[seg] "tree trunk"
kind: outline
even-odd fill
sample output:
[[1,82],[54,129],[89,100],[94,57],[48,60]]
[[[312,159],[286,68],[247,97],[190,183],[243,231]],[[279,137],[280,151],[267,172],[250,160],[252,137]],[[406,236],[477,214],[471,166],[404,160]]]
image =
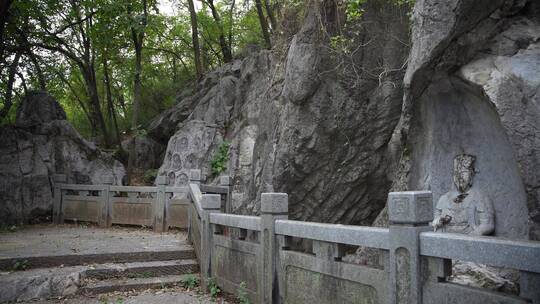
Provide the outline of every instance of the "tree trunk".
[[136,150],[135,146],[139,121],[139,115],[141,104],[142,82],[141,84],[142,64],[142,51],[143,47],[145,26],[147,25],[147,4],[146,0],[143,0],[143,11],[144,15],[143,24],[143,28],[138,31],[133,27],[131,29],[132,38],[134,45],[136,57],[135,64],[134,87],[134,97],[132,109],[131,131],[133,139],[129,147],[129,151],[127,175],[128,184],[131,184],[133,176],[133,171],[135,164]]
[[265,8],[270,21],[270,25],[273,33],[274,32],[277,30],[277,21],[276,21],[274,13],[270,4],[270,0],[264,0]]
[[187,0],[189,8],[190,14],[192,34],[192,40],[194,52],[194,57],[196,72],[197,80],[201,79],[204,72],[202,67],[201,58],[201,53],[199,42],[198,31],[198,27],[197,16],[194,5],[193,0]]
[[12,106],[12,98],[13,86],[17,72],[19,61],[22,53],[17,52],[12,63],[10,66],[7,86],[5,94],[4,105],[0,112],[0,122],[4,120],[7,117]]
[[15,0],[3,0],[1,1],[0,2],[0,63],[3,63],[3,55],[5,47],[4,44],[4,30],[10,16],[9,13],[9,9],[12,4]]
[[30,59],[32,62],[36,70],[38,78],[39,86],[40,89],[44,91],[46,91],[46,83],[45,78],[43,74],[43,72],[35,55],[29,50],[28,50],[27,54]]
[[121,141],[117,120],[116,113],[112,99],[112,93],[109,75],[108,62],[107,58],[103,55],[103,68],[104,78],[106,89],[107,103],[109,119],[113,124],[115,135],[116,142],[120,150],[122,150]]
[[[90,66],[81,69],[83,72],[83,77],[88,91],[89,103],[89,111],[92,118],[94,127],[99,128],[102,134],[104,142],[106,147],[110,146],[108,133],[107,130],[106,125],[101,109],[100,101],[98,93],[97,83],[95,75],[94,67],[90,65]],[[97,130],[93,130],[93,132],[95,135]]]
[[140,44],[135,42],[135,49],[136,57],[135,66],[134,89],[134,99],[132,109],[131,131],[133,140],[131,142],[129,146],[129,153],[127,173],[128,184],[130,185],[133,177],[133,170],[135,165],[136,149],[135,144],[137,135],[138,127],[138,118],[140,110],[141,98],[141,70],[142,48],[142,39]]
[[262,7],[261,0],[255,0],[255,2],[259,19],[261,27],[261,29],[265,42],[265,44],[266,48],[270,49],[271,47],[271,43],[270,36],[266,19],[264,15],[263,9]]
[[215,6],[214,5],[213,0],[207,0],[208,3],[211,10],[212,15],[219,29],[219,42],[223,57],[223,61],[226,63],[232,61],[232,55],[231,50],[228,45],[226,41],[223,26],[221,20],[221,18]]
[[229,24],[229,38],[228,36],[229,49],[232,50],[233,40],[233,30],[234,16],[235,0],[232,0],[229,12],[229,19],[230,17]]

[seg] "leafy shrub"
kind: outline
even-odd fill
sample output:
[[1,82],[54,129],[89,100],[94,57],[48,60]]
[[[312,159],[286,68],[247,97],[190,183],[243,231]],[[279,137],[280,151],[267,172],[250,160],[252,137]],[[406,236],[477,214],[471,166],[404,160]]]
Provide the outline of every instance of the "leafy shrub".
[[13,268],[13,270],[16,271],[20,271],[25,270],[29,268],[30,264],[28,260],[18,260],[14,263]]
[[246,289],[247,285],[245,282],[241,282],[240,284],[240,288],[238,290],[238,295],[237,297],[240,304],[250,304],[249,299],[248,300]]
[[144,172],[143,178],[144,182],[149,184],[153,183],[156,178],[158,173],[158,169],[149,169]]
[[230,144],[232,144],[228,141],[223,141],[220,145],[211,162],[212,173],[214,176],[218,175],[223,172],[227,169],[227,163],[229,159],[229,152]]
[[208,289],[212,298],[214,299],[218,296],[221,291],[214,278],[210,278],[208,281],[207,286]]
[[199,279],[194,275],[190,275],[181,281],[184,288],[191,289],[192,289],[196,288],[199,284]]

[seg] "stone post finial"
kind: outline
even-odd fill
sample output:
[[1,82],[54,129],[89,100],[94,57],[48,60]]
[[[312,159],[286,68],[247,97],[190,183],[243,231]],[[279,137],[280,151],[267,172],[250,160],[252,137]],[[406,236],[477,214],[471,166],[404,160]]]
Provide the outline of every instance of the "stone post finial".
[[68,182],[67,181],[67,176],[64,174],[53,174],[52,179],[53,177],[53,186],[54,184],[53,196],[54,200],[53,201],[53,222],[56,224],[60,224],[63,222],[62,209],[62,191],[60,188],[59,184]]
[[227,187],[227,191],[225,199],[225,213],[232,213],[231,198],[231,189],[232,181],[230,176],[228,175],[224,175],[220,176],[220,185],[224,187]]
[[261,213],[266,214],[288,214],[288,195],[285,193],[261,193]]
[[200,266],[202,285],[207,286],[208,279],[211,277],[211,262],[213,242],[214,227],[210,222],[210,213],[219,213],[221,206],[221,196],[218,194],[202,194],[201,206],[203,210],[201,216],[201,249]]
[[110,188],[112,184],[113,186],[114,181],[114,177],[109,175],[101,177],[101,183],[104,185],[102,189],[100,197],[101,199],[101,214],[98,222],[100,227],[112,227],[112,208],[111,193]]
[[388,194],[388,203],[390,242],[390,250],[389,260],[390,278],[389,283],[390,299],[400,299],[400,303],[405,303],[418,304],[422,303],[422,273],[419,237],[420,233],[431,230],[429,224],[433,219],[433,210],[432,193],[429,191],[408,191],[404,192],[393,192]]
[[226,175],[222,175],[221,177],[220,175],[220,185],[223,186],[230,186],[231,184],[231,180],[230,176]]
[[156,203],[153,206],[154,219],[153,222],[153,228],[155,232],[163,232],[168,230],[167,213],[167,209],[168,201],[167,196],[165,190],[166,186],[168,183],[168,176],[157,176],[155,180],[157,187]]
[[278,272],[279,266],[279,251],[284,242],[282,238],[275,235],[275,221],[281,219],[288,219],[288,195],[285,193],[261,193],[261,224],[262,228],[261,239],[261,258],[259,259],[260,281],[258,286],[262,286],[262,291],[260,294],[260,303],[277,303],[279,300]]
[[203,194],[202,196],[201,205],[202,209],[207,210],[219,210],[221,207],[221,196],[218,194]]
[[197,169],[192,169],[191,171],[190,169],[190,174],[189,178],[191,183],[200,183],[201,179],[201,170]]
[[430,223],[433,219],[433,212],[432,193],[429,191],[407,191],[403,192],[391,192],[388,196],[388,210],[390,223],[395,224],[425,224]]

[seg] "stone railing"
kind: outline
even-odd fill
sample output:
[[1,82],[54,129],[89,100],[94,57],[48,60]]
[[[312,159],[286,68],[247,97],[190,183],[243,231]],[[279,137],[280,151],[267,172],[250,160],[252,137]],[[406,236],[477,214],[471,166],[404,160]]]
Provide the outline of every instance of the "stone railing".
[[[278,193],[262,193],[261,198],[261,216],[244,216],[221,213],[220,196],[213,194],[202,194],[198,184],[192,182],[189,187],[192,203],[190,209],[190,236],[200,261],[202,283],[206,284],[211,278],[226,292],[235,293],[242,287],[252,302],[257,303],[463,303],[540,303],[540,242],[510,240],[492,237],[475,237],[463,235],[430,232],[429,222],[433,219],[433,205],[431,192],[398,192],[389,194],[388,200],[390,228],[380,228],[307,222],[288,220],[288,194]],[[517,269],[520,273],[520,295],[512,295],[454,284],[446,281],[451,272],[451,260],[468,261],[487,265]],[[359,246],[378,249],[381,266],[356,265],[342,261],[345,245]],[[292,241],[312,244],[312,249],[307,251],[293,250]]]
[[[154,231],[159,232],[166,231],[169,227],[188,228],[189,224],[188,210],[192,205],[189,199],[189,184],[185,187],[175,187],[167,185],[168,181],[164,175],[156,178],[156,186],[112,186],[113,178],[104,178],[101,185],[66,184],[66,175],[56,174],[54,178],[53,221],[58,224],[66,220],[97,223],[103,227],[109,227],[113,224],[138,225],[153,227]],[[221,177],[223,184],[218,186],[208,185],[200,185],[204,192],[217,194],[220,199],[221,209],[226,211],[229,200],[229,177]],[[191,183],[200,183],[200,171],[194,169]]]

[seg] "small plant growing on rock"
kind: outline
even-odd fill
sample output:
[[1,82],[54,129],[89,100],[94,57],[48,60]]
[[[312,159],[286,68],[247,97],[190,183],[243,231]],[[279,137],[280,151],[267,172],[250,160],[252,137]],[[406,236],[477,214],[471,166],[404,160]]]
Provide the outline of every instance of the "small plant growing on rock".
[[241,282],[238,291],[238,300],[240,304],[250,304],[249,299],[248,300],[246,289],[247,285],[245,282]]
[[143,177],[143,181],[148,184],[152,184],[156,178],[158,173],[158,170],[156,169],[150,169],[145,171]]
[[208,281],[207,286],[208,289],[212,298],[214,299],[218,296],[221,291],[214,278],[210,278]]
[[181,281],[184,288],[188,289],[188,290],[196,288],[199,284],[199,282],[198,278],[194,275],[190,275]]
[[14,271],[19,271],[28,269],[30,265],[28,261],[29,260],[18,260],[14,263],[13,268]]
[[211,159],[211,164],[212,174],[214,175],[218,175],[227,169],[227,163],[229,159],[229,152],[230,144],[232,144],[228,141],[223,141],[220,145],[212,160]]

